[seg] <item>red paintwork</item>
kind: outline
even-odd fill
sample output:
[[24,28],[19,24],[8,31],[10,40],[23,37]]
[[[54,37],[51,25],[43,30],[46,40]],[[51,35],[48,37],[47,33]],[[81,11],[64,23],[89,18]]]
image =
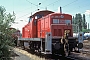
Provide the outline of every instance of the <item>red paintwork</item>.
[[[52,33],[52,37],[62,37],[64,35],[64,31],[66,30],[70,30],[70,36],[72,37],[73,36],[72,25],[71,26],[72,23],[72,16],[68,14],[55,13],[51,11],[45,10],[47,11],[41,11],[37,12],[31,16],[29,17],[32,17],[32,21],[31,21],[26,25],[23,27],[22,32],[22,37],[25,38],[45,38],[46,31],[47,32],[51,32]],[[37,20],[37,25],[34,24],[36,14],[37,15],[43,15],[43,17],[35,20]],[[53,23],[53,19],[58,19],[59,23]],[[66,24],[67,21],[65,20],[67,20],[71,21],[70,25],[69,26],[67,25]]]
[[38,37],[37,33],[38,34],[37,30],[39,30],[37,28],[39,27],[38,24],[36,29],[36,25],[34,25],[35,16],[38,14],[40,14],[44,16],[48,15],[49,14],[54,12],[46,10],[45,11],[41,11],[37,12],[31,16],[29,17],[32,17],[32,21],[23,27],[22,32],[22,37],[25,38],[37,38]]

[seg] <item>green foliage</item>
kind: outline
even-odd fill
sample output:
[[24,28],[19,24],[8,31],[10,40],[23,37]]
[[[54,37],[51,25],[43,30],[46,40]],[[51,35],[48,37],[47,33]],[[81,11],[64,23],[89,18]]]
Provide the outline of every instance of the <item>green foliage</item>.
[[86,32],[86,33],[90,32],[90,29],[83,29],[82,32]]
[[87,29],[87,23],[85,18],[85,14],[83,14],[83,22],[82,20],[83,25],[82,25],[84,29]]
[[[79,32],[83,30],[83,29],[87,29],[87,23],[85,18],[85,14],[83,14],[83,16],[79,13],[75,15],[75,18],[74,15],[72,19],[73,21],[72,22],[73,24],[78,26],[79,28]],[[77,31],[77,27],[76,26],[72,26],[74,27],[73,30],[74,32]]]
[[14,31],[15,30],[11,30],[8,28],[10,28],[12,23],[14,22],[15,18],[15,14],[12,14],[8,13],[7,15],[6,10],[3,6],[0,6],[0,60],[10,60],[10,56],[11,54],[10,50],[11,48],[9,47],[14,45],[13,40],[11,36]]

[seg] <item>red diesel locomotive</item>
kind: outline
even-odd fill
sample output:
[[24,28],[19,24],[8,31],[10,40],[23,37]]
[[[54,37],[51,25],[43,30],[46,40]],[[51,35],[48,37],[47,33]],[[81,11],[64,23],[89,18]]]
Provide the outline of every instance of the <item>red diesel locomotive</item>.
[[[66,55],[68,53],[69,54],[73,49],[74,48],[76,47],[76,40],[73,36],[72,21],[72,16],[68,14],[63,14],[62,12],[58,13],[52,12],[53,11],[44,10],[43,11],[39,11],[34,14],[33,15],[29,17],[29,21],[27,25],[25,25],[22,29],[22,38],[18,38],[19,42],[20,40],[20,45],[26,47],[24,48],[29,48],[31,50],[35,52],[38,52],[46,54],[59,54]],[[64,36],[67,30],[68,34],[68,42],[67,47],[69,48],[66,48],[62,42],[61,43],[62,36]],[[66,53],[65,49],[65,47],[67,51]]]
[[23,38],[45,38],[45,33],[47,32],[51,32],[52,33],[52,37],[55,38],[59,38],[63,36],[65,31],[66,30],[70,30],[70,36],[72,37],[73,36],[72,25],[71,26],[72,22],[72,16],[68,14],[64,14],[56,13],[46,10],[47,11],[40,11],[31,16],[30,17],[31,20],[30,21],[27,25],[26,24],[24,28],[23,26],[22,34]]

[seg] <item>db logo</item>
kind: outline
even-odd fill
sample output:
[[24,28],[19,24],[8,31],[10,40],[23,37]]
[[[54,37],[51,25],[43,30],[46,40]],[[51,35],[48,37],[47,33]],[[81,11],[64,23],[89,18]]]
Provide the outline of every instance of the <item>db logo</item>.
[[62,16],[61,14],[60,18],[64,18],[63,14]]

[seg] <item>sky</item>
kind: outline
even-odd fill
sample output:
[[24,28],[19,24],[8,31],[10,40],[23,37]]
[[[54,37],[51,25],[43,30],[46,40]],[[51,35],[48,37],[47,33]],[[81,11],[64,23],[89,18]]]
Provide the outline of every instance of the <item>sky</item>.
[[[47,7],[47,10],[54,11],[54,12],[58,12],[58,7],[62,6],[60,7],[62,7],[62,12],[68,14],[73,15],[71,16],[75,16],[76,12],[77,13],[85,14],[86,16],[86,22],[89,23],[89,29],[90,27],[90,0],[0,0],[0,6],[4,6],[6,10],[7,13],[13,13],[13,10],[16,15],[16,17],[15,22],[17,23],[15,23],[11,26],[17,29],[22,30],[22,27],[28,23],[29,18],[27,17],[31,16],[31,11],[33,15],[37,10],[39,8],[41,10],[45,10]],[[41,3],[40,5],[38,4]]]

